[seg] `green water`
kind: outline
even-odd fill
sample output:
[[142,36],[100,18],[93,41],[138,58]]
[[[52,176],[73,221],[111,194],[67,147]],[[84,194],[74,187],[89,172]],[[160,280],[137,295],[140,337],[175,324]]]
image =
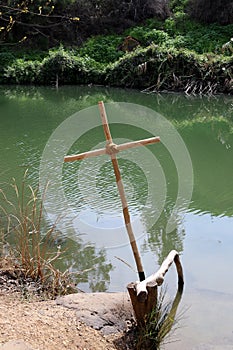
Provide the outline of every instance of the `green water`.
[[[228,96],[204,97],[186,97],[182,95],[146,95],[136,91],[88,87],[64,87],[60,89],[6,86],[0,88],[0,164],[1,186],[6,189],[13,176],[20,184],[24,171],[28,169],[28,181],[36,186],[40,177],[43,186],[48,176],[50,189],[46,201],[47,222],[55,220],[57,215],[64,214],[58,225],[59,236],[55,242],[67,250],[60,267],[81,271],[95,267],[81,277],[79,287],[86,291],[113,291],[124,290],[127,283],[137,279],[135,265],[122,219],[121,207],[110,160],[105,156],[72,163],[63,164],[63,155],[83,152],[104,146],[104,136],[98,113],[97,103],[101,100],[105,101],[113,139],[118,143],[160,135],[162,143],[126,151],[118,156],[134,229],[146,274],[154,273],[171,249],[175,249],[180,253],[185,273],[185,290],[180,307],[186,309],[183,325],[175,338],[180,342],[166,345],[165,349],[231,349],[233,342],[233,273],[233,175],[233,98]],[[176,292],[176,270],[172,267],[165,279],[171,296]],[[171,232],[167,225],[175,207],[177,208]],[[72,122],[67,128],[67,119]],[[193,191],[189,201],[189,197],[193,184]],[[76,113],[88,107],[84,112]]]

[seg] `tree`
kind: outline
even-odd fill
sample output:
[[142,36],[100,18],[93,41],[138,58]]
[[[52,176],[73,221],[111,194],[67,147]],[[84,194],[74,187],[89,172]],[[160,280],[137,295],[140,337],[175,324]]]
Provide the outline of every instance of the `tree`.
[[190,0],[188,3],[187,10],[191,17],[196,19],[205,23],[212,23],[216,22],[222,24],[233,24],[233,1],[231,0]]
[[9,44],[9,43],[14,44],[22,41],[40,36],[48,40],[51,39],[51,33],[58,28],[62,32],[60,28],[71,24],[79,20],[79,18],[75,18],[66,14],[64,10],[65,2],[54,0],[2,0],[0,6],[0,45]]
[[103,34],[109,31],[113,31],[120,33],[125,29],[136,24],[141,23],[146,19],[156,17],[163,20],[170,15],[168,0],[79,0],[74,3],[72,7],[75,13],[77,13],[80,18],[80,26],[79,28],[84,35]]
[[[66,42],[78,44],[82,42],[82,39],[94,34],[104,34],[111,31],[121,32],[126,28],[141,22],[148,18],[156,17],[163,20],[169,16],[169,11],[168,0],[2,0],[0,6],[0,44],[18,43],[28,39],[37,44],[37,38],[40,38],[40,48],[42,39],[49,46],[62,42]],[[79,18],[80,16],[80,22],[77,22]]]

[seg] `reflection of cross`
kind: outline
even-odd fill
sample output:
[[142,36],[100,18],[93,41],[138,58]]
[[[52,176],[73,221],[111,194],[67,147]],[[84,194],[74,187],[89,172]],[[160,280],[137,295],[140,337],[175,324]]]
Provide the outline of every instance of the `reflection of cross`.
[[132,228],[127,202],[123,185],[116,155],[120,151],[139,146],[152,144],[160,141],[160,137],[154,137],[142,140],[129,142],[119,145],[114,144],[112,138],[109,127],[106,113],[104,104],[102,101],[98,103],[102,122],[106,140],[106,147],[102,149],[94,150],[76,155],[65,156],[64,161],[69,162],[95,156],[106,154],[110,155],[115,174],[116,180],[117,185],[121,200],[122,205],[125,224],[136,263],[140,281],[144,280],[145,276],[135,238]]

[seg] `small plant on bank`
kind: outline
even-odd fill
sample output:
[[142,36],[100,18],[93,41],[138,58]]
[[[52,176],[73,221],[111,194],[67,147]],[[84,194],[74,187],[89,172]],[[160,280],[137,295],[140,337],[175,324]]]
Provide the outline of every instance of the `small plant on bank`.
[[176,312],[176,308],[174,308],[174,303],[170,302],[166,302],[165,299],[166,294],[164,290],[161,290],[158,299],[156,306],[148,316],[145,323],[144,327],[139,328],[136,346],[136,350],[159,350],[162,344],[164,343],[165,339],[170,333],[174,325],[176,325],[178,321],[175,316]]
[[68,271],[62,272],[55,267],[56,261],[61,257],[62,253],[59,246],[55,250],[56,223],[46,229],[43,217],[43,203],[45,192],[40,199],[38,188],[34,189],[29,185],[26,184],[26,174],[19,188],[14,179],[10,186],[12,190],[12,199],[9,200],[3,189],[0,189],[1,199],[1,204],[0,208],[1,212],[1,226],[5,227],[4,238],[1,233],[1,242],[5,249],[1,248],[1,268],[10,271],[10,276],[17,280],[23,292],[28,285],[33,285],[33,291],[41,295],[49,297],[54,297],[58,295],[62,295],[77,291],[72,285],[71,275]]

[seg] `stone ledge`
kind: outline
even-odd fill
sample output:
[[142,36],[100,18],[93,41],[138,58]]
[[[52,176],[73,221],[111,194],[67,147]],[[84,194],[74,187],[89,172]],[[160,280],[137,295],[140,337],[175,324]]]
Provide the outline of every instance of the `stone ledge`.
[[126,331],[134,321],[132,308],[130,299],[127,293],[78,293],[64,296],[57,299],[56,302],[59,305],[76,310],[77,319],[82,322],[106,335],[113,334],[120,332]]

